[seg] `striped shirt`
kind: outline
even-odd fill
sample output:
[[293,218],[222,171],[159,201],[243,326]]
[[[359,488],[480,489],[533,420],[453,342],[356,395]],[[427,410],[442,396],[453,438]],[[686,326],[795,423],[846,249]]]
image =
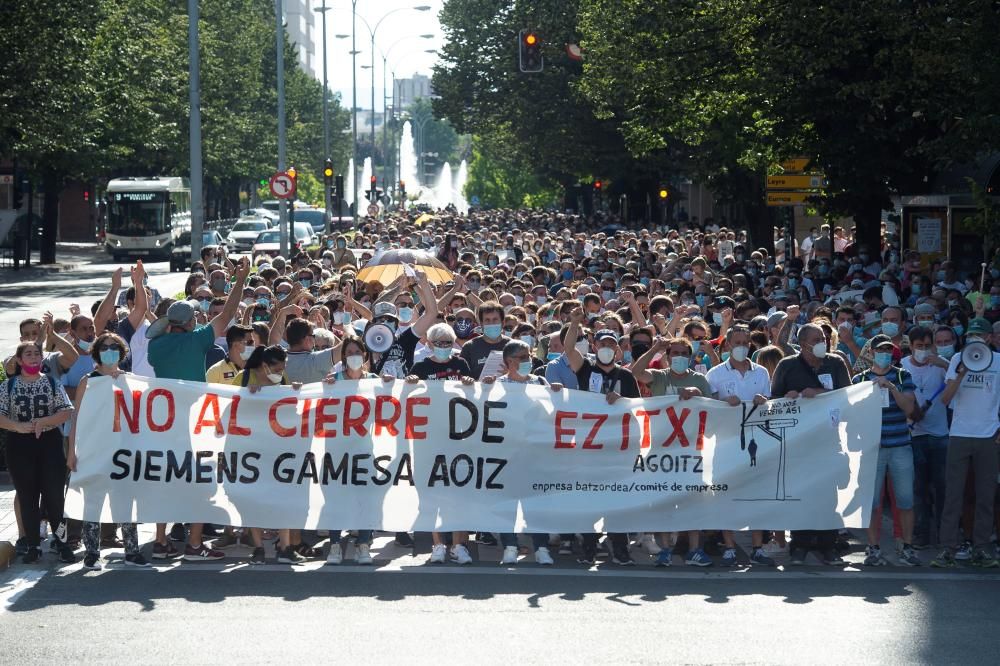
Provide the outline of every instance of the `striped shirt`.
[[[888,389],[877,388],[876,392],[882,394],[882,423],[880,445],[885,448],[909,445],[911,441],[910,433],[906,415],[898,405]],[[894,384],[899,392],[912,394],[916,391],[916,386],[909,372],[897,366],[892,366],[884,377]],[[865,381],[875,381],[880,377],[870,369],[853,377],[852,384],[859,384]]]

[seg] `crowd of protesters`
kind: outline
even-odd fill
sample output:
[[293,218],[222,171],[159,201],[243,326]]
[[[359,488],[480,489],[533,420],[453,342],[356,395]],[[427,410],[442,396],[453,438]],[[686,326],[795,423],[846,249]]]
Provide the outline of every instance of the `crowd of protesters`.
[[[272,540],[278,562],[295,564],[323,556],[330,565],[344,562],[345,540],[354,538],[356,563],[371,564],[372,530],[330,530],[328,549],[317,548],[325,535],[274,526],[157,525],[152,549],[141,550],[135,525],[65,524],[62,508],[67,471],[76,467],[74,419],[90,377],[124,373],[241,386],[258,392],[262,387],[379,378],[389,381],[445,380],[531,383],[557,390],[599,391],[609,401],[667,395],[714,398],[734,406],[785,397],[806,399],[859,382],[874,382],[881,390],[883,412],[873,519],[868,530],[863,564],[876,567],[890,561],[879,546],[882,507],[891,512],[897,564],[919,566],[918,550],[939,547],[931,566],[954,567],[958,559],[980,567],[999,567],[996,545],[1000,352],[985,371],[972,372],[961,362],[962,347],[977,342],[1000,347],[1000,252],[982,274],[900,247],[886,230],[879,248],[857,244],[848,229],[822,227],[791,247],[779,232],[772,253],[749,242],[745,233],[707,220],[631,231],[608,219],[523,211],[443,214],[417,224],[414,216],[363,221],[359,231],[324,237],[321,246],[295,255],[234,260],[220,247],[207,247],[193,265],[182,294],[170,298],[150,288],[141,261],[126,274],[116,270],[107,296],[86,312],[40,312],[20,323],[20,343],[4,363],[5,382],[0,388],[0,428],[7,430],[6,460],[17,494],[20,555],[28,565],[42,559],[39,524],[46,520],[54,533],[49,547],[63,562],[74,562],[82,546],[85,568],[100,569],[102,547],[124,547],[126,565],[149,566],[151,559],[216,560],[241,541],[251,547],[250,563],[262,563]],[[432,535],[431,563],[471,563],[469,539],[502,547],[502,564],[513,565],[525,550],[542,566],[563,558],[591,566],[599,554],[602,534],[525,534],[523,547],[515,534],[458,532]],[[604,535],[603,543],[614,564],[633,565],[632,548],[654,555],[656,566],[743,565],[731,531]],[[838,565],[850,545],[838,531],[782,531],[763,525],[751,532],[750,565],[774,566],[777,552],[802,565],[811,551],[823,564]],[[418,264],[388,285],[356,278],[370,256],[396,248],[425,249],[454,273],[451,282],[432,284]],[[395,337],[385,352],[372,352],[363,341],[368,326],[386,325]],[[487,359],[498,350],[504,361],[497,376],[483,376]],[[412,535],[397,533],[396,543],[412,546]]]

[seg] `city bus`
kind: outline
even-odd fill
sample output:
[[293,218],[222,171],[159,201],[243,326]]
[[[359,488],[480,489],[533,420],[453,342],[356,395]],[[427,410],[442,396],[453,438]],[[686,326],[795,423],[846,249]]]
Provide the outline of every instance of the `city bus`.
[[126,177],[109,181],[106,195],[107,211],[104,242],[106,251],[118,262],[126,257],[153,257],[168,260],[181,234],[191,229],[191,197],[188,179],[179,177]]

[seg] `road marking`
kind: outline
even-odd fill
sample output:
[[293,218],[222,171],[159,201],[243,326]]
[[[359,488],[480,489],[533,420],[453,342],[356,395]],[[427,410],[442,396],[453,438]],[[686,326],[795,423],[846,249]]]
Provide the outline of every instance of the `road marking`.
[[35,585],[48,573],[48,569],[33,568],[31,569],[11,570],[9,578],[0,583],[0,612],[4,612],[10,609],[21,596]]

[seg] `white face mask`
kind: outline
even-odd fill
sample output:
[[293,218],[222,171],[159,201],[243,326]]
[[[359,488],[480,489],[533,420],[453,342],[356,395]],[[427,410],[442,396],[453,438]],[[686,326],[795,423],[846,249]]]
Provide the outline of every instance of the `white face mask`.
[[363,365],[364,359],[362,355],[350,355],[345,358],[345,362],[348,368],[352,370],[356,370],[360,369]]
[[597,350],[596,355],[599,362],[605,365],[610,365],[614,360],[616,351],[613,348],[603,347]]
[[747,346],[735,346],[731,351],[730,355],[732,359],[738,362],[743,362],[747,358],[749,350]]
[[282,381],[283,375],[279,373],[267,373],[267,377],[272,383],[277,384]]
[[930,354],[930,351],[926,349],[914,349],[913,354],[914,360],[919,363],[924,363],[928,358]]
[[254,351],[255,347],[252,345],[246,345],[240,353],[240,356],[243,361],[247,361]]
[[816,343],[812,348],[812,352],[815,357],[821,359],[825,357],[827,353],[827,346],[826,342]]

